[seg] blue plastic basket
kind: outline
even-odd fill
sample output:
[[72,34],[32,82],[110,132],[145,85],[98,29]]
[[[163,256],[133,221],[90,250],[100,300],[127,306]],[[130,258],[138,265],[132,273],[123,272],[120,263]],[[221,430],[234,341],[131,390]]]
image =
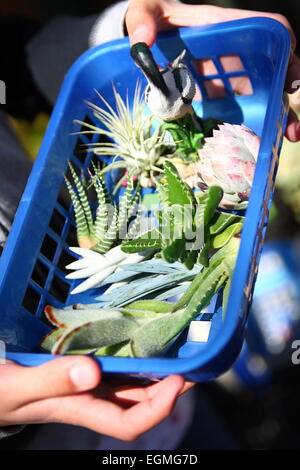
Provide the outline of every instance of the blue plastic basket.
[[[205,381],[217,376],[229,368],[236,358],[243,342],[244,330],[258,266],[258,261],[265,233],[287,113],[287,107],[283,91],[290,51],[290,37],[288,32],[279,22],[264,18],[254,18],[204,27],[188,28],[160,35],[152,51],[156,60],[162,66],[174,59],[183,48],[187,49],[186,61],[194,74],[202,94],[202,101],[195,104],[196,112],[205,117],[212,117],[232,123],[244,123],[262,137],[257,166],[243,232],[240,250],[234,274],[225,322],[222,321],[221,309],[217,301],[211,320],[212,324],[207,343],[186,342],[184,338],[174,357],[144,359],[103,357],[98,359],[104,372],[138,375],[149,377],[161,377],[177,372],[194,381]],[[131,97],[137,80],[144,78],[131,59],[128,40],[124,39],[92,49],[79,58],[66,76],[37,159],[31,174],[0,262],[0,338],[7,344],[8,358],[25,365],[36,365],[55,358],[51,355],[40,353],[38,347],[40,340],[50,329],[42,317],[45,304],[61,306],[83,300],[68,294],[74,284],[65,280],[64,268],[71,254],[68,250],[72,216],[72,206],[66,207],[62,201],[63,176],[66,171],[69,158],[78,169],[85,169],[90,163],[93,155],[80,152],[78,144],[87,141],[86,136],[69,135],[77,129],[72,120],[86,118],[87,110],[85,99],[97,103],[96,88],[113,105],[112,82],[124,97],[128,88]],[[249,77],[254,93],[236,97],[231,85],[234,77]],[[201,77],[197,72],[196,60],[208,57],[214,65],[215,74]],[[222,57],[234,54],[240,58],[241,70],[224,71]],[[224,84],[225,96],[210,100],[208,91],[211,83]]]

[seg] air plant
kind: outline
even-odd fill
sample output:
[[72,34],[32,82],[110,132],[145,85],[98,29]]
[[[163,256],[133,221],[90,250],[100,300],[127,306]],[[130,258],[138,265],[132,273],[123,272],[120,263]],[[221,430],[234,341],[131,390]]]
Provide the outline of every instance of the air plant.
[[87,134],[98,134],[106,137],[111,141],[87,144],[88,150],[92,150],[96,155],[107,156],[112,156],[114,161],[105,167],[104,172],[118,169],[126,170],[126,173],[115,186],[115,190],[119,188],[123,181],[128,178],[138,177],[144,186],[155,186],[156,181],[155,175],[162,172],[162,164],[168,158],[166,155],[170,149],[165,140],[165,132],[162,127],[163,123],[158,121],[154,115],[145,114],[145,108],[141,93],[141,88],[138,83],[135,90],[132,111],[129,102],[128,95],[125,102],[115,88],[113,89],[115,100],[115,109],[99,94],[100,99],[104,102],[105,108],[89,102],[89,105],[95,117],[100,123],[99,127],[85,122],[77,121],[89,130],[80,132]]

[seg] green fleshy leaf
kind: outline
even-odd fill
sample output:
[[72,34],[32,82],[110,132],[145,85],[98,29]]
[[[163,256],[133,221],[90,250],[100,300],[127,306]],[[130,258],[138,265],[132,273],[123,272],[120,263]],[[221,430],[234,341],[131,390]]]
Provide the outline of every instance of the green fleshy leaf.
[[167,186],[168,202],[170,206],[176,205],[187,206],[192,206],[194,201],[194,197],[192,192],[190,188],[185,184],[179,176],[176,167],[169,161],[164,162],[164,168],[165,176],[167,180]]
[[167,344],[179,334],[187,325],[189,320],[184,316],[182,311],[171,314],[167,314],[149,321],[134,332],[131,341],[131,346],[134,357],[151,357],[161,355]]
[[223,320],[224,320],[226,312],[228,301],[231,285],[231,279],[229,278],[225,285],[223,292],[222,305],[222,316]]
[[212,236],[217,235],[222,232],[230,225],[237,223],[243,223],[244,219],[244,217],[242,217],[234,215],[216,211],[215,215],[214,216],[211,221],[209,228],[209,234]]
[[162,257],[169,263],[173,263],[178,260],[183,249],[184,249],[185,241],[184,239],[175,239],[175,240],[169,243],[167,247],[163,249],[162,253]]
[[174,306],[175,305],[171,302],[165,302],[154,300],[140,300],[126,305],[126,308],[141,310],[148,310],[152,311],[156,313],[164,313],[171,312]]
[[114,211],[108,231],[105,234],[102,240],[99,241],[96,245],[92,247],[93,250],[103,254],[108,252],[110,248],[112,248],[118,237],[118,210],[115,206]]
[[[191,280],[195,277],[195,273],[199,270],[191,271],[181,272],[167,275],[143,278],[132,282],[128,285],[117,288],[111,291],[108,304],[105,306],[111,308],[115,308],[126,305],[137,300],[144,298],[157,291],[168,288],[174,287],[180,283]],[[108,300],[105,295],[100,298],[106,301]]]
[[52,354],[63,354],[69,351],[97,348],[108,346],[120,343],[129,339],[135,330],[140,324],[133,319],[124,317],[120,318],[106,319],[87,323],[72,329],[64,334],[62,336],[55,344],[52,350]]
[[66,329],[64,328],[60,328],[52,331],[45,336],[40,344],[41,349],[42,349],[50,353],[55,343],[66,331]]
[[83,209],[90,235],[91,234],[93,233],[93,220],[92,213],[85,188],[83,184],[80,180],[75,171],[71,163],[69,161],[69,166],[75,185],[82,208]]
[[126,253],[134,253],[151,249],[157,249],[161,248],[161,243],[159,230],[157,228],[153,228],[153,229],[143,234],[139,237],[135,238],[131,240],[127,240],[123,241],[121,246],[123,251]]
[[[119,233],[126,235],[127,231],[127,226],[129,217],[128,216],[128,215],[131,209],[132,211],[133,198],[132,194],[134,185],[133,178],[129,178],[127,186],[125,192],[122,197],[119,205],[119,209],[118,224]],[[124,233],[125,230],[125,234]]]
[[97,356],[119,356],[122,351],[125,352],[125,350],[128,350],[128,354],[125,355],[129,355],[130,349],[129,341],[128,340],[126,341],[112,346],[108,346],[101,348],[100,348],[96,351],[94,355]]
[[[193,296],[200,288],[205,282],[205,289],[207,286],[207,279],[212,280],[216,277],[220,277],[221,274],[226,273],[230,274],[228,269],[234,269],[236,256],[238,252],[239,244],[239,239],[232,238],[228,244],[214,254],[209,261],[209,265],[203,269],[193,280],[190,286],[181,298],[177,303],[174,310],[179,310],[181,309],[190,302]],[[224,259],[229,264],[225,265]]]
[[75,219],[76,223],[77,238],[79,242],[82,238],[89,238],[90,234],[89,227],[87,223],[83,208],[78,197],[75,192],[70,182],[65,177],[65,182],[70,195],[74,210]]
[[240,233],[243,227],[243,223],[235,223],[226,228],[223,232],[211,238],[211,247],[215,249],[219,249],[226,245],[230,240],[232,237]]
[[93,238],[97,243],[104,237],[108,229],[108,219],[107,202],[106,197],[105,186],[103,178],[96,175],[92,177],[92,182],[96,192],[97,196],[98,204],[93,230]]
[[204,218],[206,227],[214,215],[216,210],[220,203],[223,197],[223,189],[218,186],[210,186],[207,192],[208,196],[207,200],[205,204],[204,213]]
[[59,309],[49,306],[45,307],[45,314],[48,320],[55,326],[62,328],[71,328],[79,326],[85,324],[85,323],[102,319],[107,319],[120,318],[123,316],[117,311],[111,310],[97,309],[89,310],[85,309],[83,310],[77,309],[73,310],[67,309]]

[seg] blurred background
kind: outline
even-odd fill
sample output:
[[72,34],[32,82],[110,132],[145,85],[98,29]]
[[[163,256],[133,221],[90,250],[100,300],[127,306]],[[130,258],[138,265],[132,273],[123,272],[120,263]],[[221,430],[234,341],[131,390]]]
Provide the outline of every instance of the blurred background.
[[[244,347],[239,359],[230,371],[216,381],[196,386],[197,401],[194,422],[189,434],[181,446],[181,450],[206,449],[297,449],[300,441],[298,397],[300,393],[300,365],[292,364],[292,341],[300,338],[300,145],[285,142],[282,153],[266,246],[263,255]],[[46,0],[42,2],[35,0],[1,0],[0,15],[20,15],[44,22],[59,15],[84,16],[98,13],[111,3],[107,0]],[[281,13],[288,18],[300,43],[300,0],[289,0],[279,2],[272,0],[227,0],[211,1],[205,0],[205,4]],[[30,158],[34,160],[47,125],[49,114],[37,112],[31,119],[12,119],[13,124]],[[203,2],[189,0],[184,3],[198,4]]]

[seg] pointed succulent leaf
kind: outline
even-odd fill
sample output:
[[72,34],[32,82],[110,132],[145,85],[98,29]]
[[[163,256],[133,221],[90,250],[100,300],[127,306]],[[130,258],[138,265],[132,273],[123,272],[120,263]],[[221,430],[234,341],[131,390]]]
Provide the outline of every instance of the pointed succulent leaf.
[[119,209],[118,226],[119,232],[124,232],[124,229],[127,233],[127,226],[129,218],[129,212],[132,208],[133,200],[132,192],[133,192],[134,183],[133,178],[129,178],[128,181],[127,186],[125,192],[122,197],[119,205]]
[[[191,280],[195,277],[195,271],[188,271],[184,273],[180,273],[170,274],[163,276],[148,277],[146,283],[144,277],[140,280],[132,282],[128,285],[112,291],[111,296],[112,300],[108,304],[109,308],[119,307],[143,298],[156,291],[170,287],[175,287],[179,283]],[[106,300],[104,294],[103,299]]]
[[236,223],[243,223],[244,219],[244,217],[237,216],[232,214],[228,214],[223,212],[219,212],[217,210],[214,216],[211,220],[211,222],[209,228],[209,234],[212,236],[217,235],[222,232],[229,226]]
[[163,249],[162,254],[163,259],[169,263],[173,263],[178,260],[183,249],[184,249],[185,241],[184,239],[176,239],[171,242]]
[[115,265],[108,267],[105,269],[98,272],[87,279],[75,287],[71,292],[72,295],[78,294],[99,286],[104,279],[110,275],[115,271],[116,267]]
[[141,300],[129,304],[125,307],[126,309],[130,308],[131,309],[136,309],[141,310],[152,311],[155,313],[164,313],[171,312],[174,306],[175,305],[171,302],[165,302],[154,300]]
[[88,239],[90,235],[89,227],[87,222],[83,208],[78,197],[69,181],[65,177],[65,182],[70,195],[74,210],[76,224],[77,236],[78,241],[80,244],[80,240],[84,239]]
[[81,205],[83,209],[86,220],[87,226],[88,224],[89,232],[92,233],[93,231],[93,221],[92,212],[89,203],[85,188],[84,186],[77,175],[71,163],[69,161],[69,166],[71,173],[78,195]]
[[59,328],[52,331],[45,336],[40,344],[41,349],[45,350],[43,351],[51,352],[52,349],[56,341],[65,333],[66,329],[64,328]]
[[240,233],[243,227],[243,223],[236,223],[229,226],[222,232],[211,238],[211,247],[214,249],[219,249],[226,245],[232,237]]
[[122,314],[115,310],[106,310],[102,309],[90,310],[72,310],[58,309],[49,305],[45,307],[45,314],[47,319],[54,325],[60,328],[64,329],[74,327],[93,321],[102,319],[106,319],[121,318]]
[[163,352],[162,351],[171,340],[177,336],[188,323],[188,322],[182,311],[171,314],[167,314],[149,321],[144,325],[143,325],[134,332],[131,341],[131,347],[135,357],[151,357],[159,355]]
[[74,328],[63,335],[55,345],[52,350],[52,354],[63,354],[68,351],[95,348],[99,348],[120,343],[129,339],[138,326],[137,322],[131,318],[121,318],[105,319],[87,323]]
[[122,250],[126,253],[134,253],[146,250],[153,249],[159,249],[161,246],[160,234],[158,228],[153,228],[153,229],[131,240],[124,240],[122,243]]
[[100,348],[96,351],[94,355],[97,356],[110,356],[125,357],[130,355],[130,347],[129,342],[128,340],[121,343],[112,346],[108,346]]
[[118,237],[118,211],[116,207],[115,206],[112,219],[108,229],[103,238],[95,245],[94,245],[92,249],[102,254],[108,252],[116,241]]
[[230,277],[225,284],[224,291],[223,289],[222,307],[222,316],[223,320],[224,320],[226,312],[228,301],[231,286],[231,282]]
[[162,301],[167,300],[182,294],[187,290],[190,284],[190,282],[185,282],[187,283],[184,283],[175,287],[170,288],[165,290],[154,297],[155,300],[159,300]]
[[187,271],[181,263],[175,263],[171,264],[167,262],[162,259],[151,259],[135,264],[128,264],[120,265],[119,268],[126,271],[134,271],[138,273],[166,274],[173,273],[176,271]]
[[223,190],[218,186],[210,186],[207,191],[208,195],[207,202],[206,200],[204,211],[204,221],[206,226],[207,226],[214,215],[216,210],[220,203],[223,197]]
[[190,188],[185,184],[179,176],[176,167],[169,161],[164,162],[164,170],[165,176],[167,180],[167,186],[168,202],[170,206],[178,204],[184,206],[192,206],[194,201],[194,197],[192,192]]
[[[239,241],[236,239],[231,239],[229,243],[221,249],[219,250],[210,258],[208,266],[202,269],[193,280],[190,286],[175,306],[175,310],[179,310],[188,304],[195,293],[206,280],[207,278],[212,279],[214,275],[219,276],[221,272],[227,272],[227,269],[225,265],[221,266],[221,271],[219,268],[224,260],[229,258],[232,260],[234,260],[239,246]],[[232,261],[231,262],[231,266],[234,265],[234,261]]]
[[93,238],[97,243],[103,238],[108,228],[108,216],[106,196],[105,194],[103,178],[101,176],[101,179],[93,175],[92,179],[93,185],[95,189],[97,196],[97,200],[98,204],[93,230]]

